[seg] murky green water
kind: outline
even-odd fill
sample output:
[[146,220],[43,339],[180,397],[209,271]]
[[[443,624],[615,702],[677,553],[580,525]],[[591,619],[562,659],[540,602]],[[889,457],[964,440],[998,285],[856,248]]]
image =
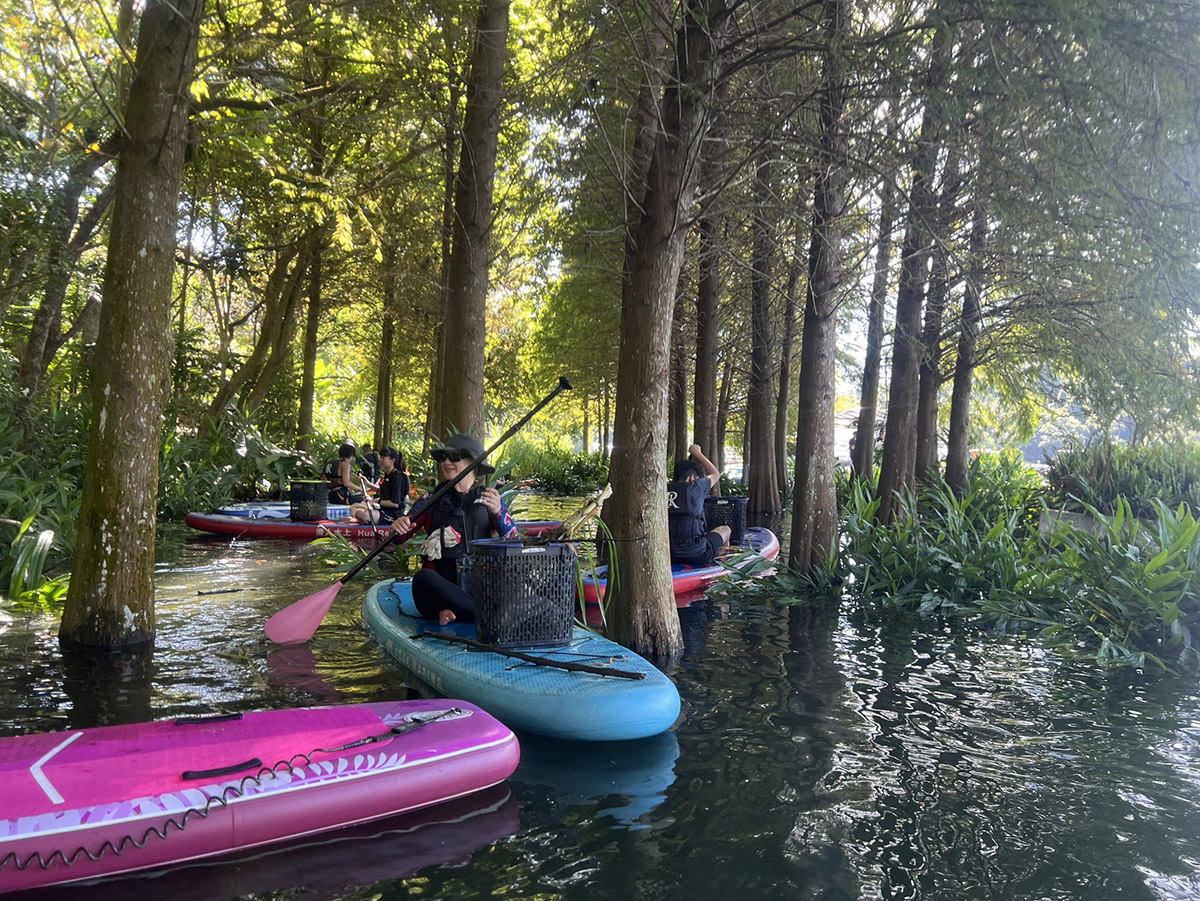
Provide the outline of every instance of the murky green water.
[[[681,611],[687,654],[669,669],[683,697],[683,713],[673,732],[641,742],[581,746],[522,735],[523,762],[507,786],[463,802],[274,853],[54,894],[61,897],[281,898],[796,899],[1200,899],[1200,692],[1192,682],[1144,682],[1064,662],[1026,643],[925,623],[885,626],[752,601],[712,597]],[[315,638],[304,649],[275,649],[260,634],[269,613],[331,583],[308,546],[202,538],[170,526],[160,542],[158,643],[149,660],[119,656],[103,663],[65,659],[53,639],[57,622],[42,616],[15,616],[0,632],[0,720],[4,734],[262,707],[404,698],[412,688],[360,626],[358,607],[367,584],[347,584]],[[555,517],[554,507],[539,507],[529,518]]]

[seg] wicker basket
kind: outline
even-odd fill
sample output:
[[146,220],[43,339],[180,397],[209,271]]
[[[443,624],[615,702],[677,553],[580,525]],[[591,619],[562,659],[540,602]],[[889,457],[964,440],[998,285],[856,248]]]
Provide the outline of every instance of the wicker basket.
[[310,522],[327,519],[329,492],[329,485],[327,481],[305,480],[292,480],[289,484],[290,506],[290,518],[295,521]]
[[726,496],[716,497],[705,497],[705,517],[707,529],[711,530],[718,526],[724,525],[729,527],[731,531],[730,543],[736,545],[742,544],[745,538],[747,498]]
[[576,580],[576,554],[567,544],[553,543],[542,546],[525,546],[519,540],[488,539],[473,542],[471,546],[473,560],[472,579],[476,610],[477,637],[479,641],[505,648],[566,645],[571,638],[574,620]]

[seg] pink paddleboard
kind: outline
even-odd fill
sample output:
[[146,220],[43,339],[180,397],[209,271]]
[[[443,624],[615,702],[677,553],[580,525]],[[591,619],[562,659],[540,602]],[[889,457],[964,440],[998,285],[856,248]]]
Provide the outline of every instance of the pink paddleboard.
[[504,781],[518,765],[519,747],[511,731],[485,712],[460,700],[427,700],[260,712],[224,717],[186,719],[0,738],[0,879],[0,890],[6,891],[110,875],[203,858],[363,822],[457,798]]

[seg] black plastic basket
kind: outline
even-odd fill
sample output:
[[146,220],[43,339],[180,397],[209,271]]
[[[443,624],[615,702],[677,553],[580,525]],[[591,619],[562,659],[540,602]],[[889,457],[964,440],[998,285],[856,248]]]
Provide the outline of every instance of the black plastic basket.
[[290,518],[295,521],[311,522],[327,518],[329,493],[329,485],[327,481],[305,480],[292,480],[289,484],[290,506]]
[[477,640],[504,648],[566,645],[573,632],[576,580],[576,558],[574,550],[566,544],[556,543],[540,546],[526,546],[517,540],[487,539],[473,542],[471,548],[473,560],[472,579],[476,611]]
[[730,543],[736,546],[745,542],[746,514],[748,497],[710,496],[705,499],[705,517],[707,529],[711,530],[718,526],[728,526],[731,531]]

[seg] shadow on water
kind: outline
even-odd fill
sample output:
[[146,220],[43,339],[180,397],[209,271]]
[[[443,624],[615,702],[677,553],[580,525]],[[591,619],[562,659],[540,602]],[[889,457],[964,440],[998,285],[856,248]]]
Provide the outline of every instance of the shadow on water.
[[[997,637],[943,621],[869,618],[850,608],[834,611],[723,592],[717,588],[679,610],[687,650],[668,670],[680,690],[684,710],[674,729],[651,740],[576,745],[521,734],[523,757],[516,774],[496,792],[287,848],[71,891],[61,897],[116,900],[135,892],[181,898],[430,898],[683,899],[726,896],[759,899],[1027,899],[1171,901],[1200,898],[1200,694],[1191,682],[1112,674],[1053,655],[1028,639]],[[280,542],[208,540],[169,525],[163,529],[158,574],[158,636],[151,654],[81,658],[60,653],[52,614],[12,611],[0,632],[0,719],[6,734],[221,711],[405,698],[419,689],[369,638],[358,615],[366,584],[345,587],[315,637],[302,648],[279,649],[261,635],[270,613],[332,582],[311,547]],[[533,506],[526,518],[556,518],[556,508]]]

